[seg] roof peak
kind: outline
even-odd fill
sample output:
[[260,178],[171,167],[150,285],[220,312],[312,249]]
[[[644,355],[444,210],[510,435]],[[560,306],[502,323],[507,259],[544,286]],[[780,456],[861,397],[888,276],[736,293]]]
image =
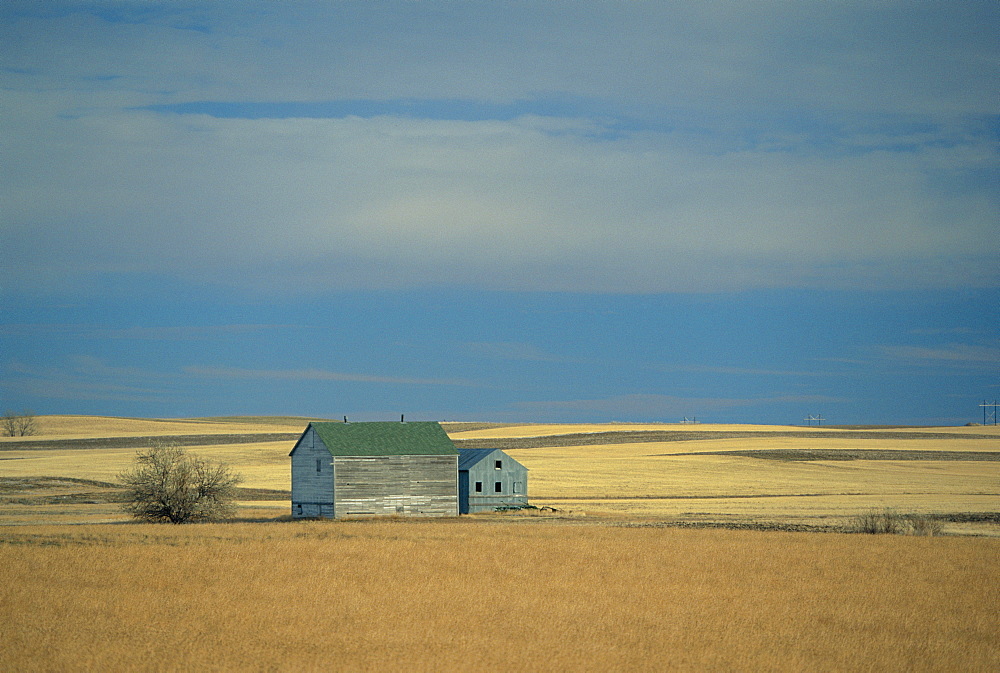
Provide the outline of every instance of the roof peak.
[[390,425],[424,425],[431,424],[440,425],[440,421],[410,421],[400,420],[398,421],[311,421],[310,425],[340,426],[347,425],[373,425],[377,424]]
[[331,422],[316,422],[310,424],[323,443],[333,455],[348,456],[400,455],[457,455],[457,450],[445,431],[437,421],[409,422],[387,421],[372,421],[355,423]]

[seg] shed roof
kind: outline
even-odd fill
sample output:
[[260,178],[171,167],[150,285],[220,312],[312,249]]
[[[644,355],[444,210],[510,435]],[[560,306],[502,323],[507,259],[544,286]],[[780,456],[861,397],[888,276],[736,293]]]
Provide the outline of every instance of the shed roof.
[[481,449],[458,449],[459,454],[458,471],[468,470],[482,461],[486,459],[492,454],[499,453],[503,456],[503,460],[515,464],[521,468],[527,470],[523,465],[499,448],[485,448]]
[[438,422],[368,422],[352,423],[330,422],[315,422],[310,424],[331,454],[337,456],[435,455],[455,455],[459,452]]
[[459,454],[458,471],[467,470],[497,450],[493,448],[486,448],[484,449],[459,449]]

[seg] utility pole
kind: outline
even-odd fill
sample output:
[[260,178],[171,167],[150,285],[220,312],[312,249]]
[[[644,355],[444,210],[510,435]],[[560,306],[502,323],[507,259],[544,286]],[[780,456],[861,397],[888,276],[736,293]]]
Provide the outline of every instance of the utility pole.
[[[985,401],[980,405],[983,409],[983,425],[988,425],[991,418],[993,425],[997,425],[997,409],[1000,405],[995,399],[992,403]],[[991,408],[991,411],[986,411]]]

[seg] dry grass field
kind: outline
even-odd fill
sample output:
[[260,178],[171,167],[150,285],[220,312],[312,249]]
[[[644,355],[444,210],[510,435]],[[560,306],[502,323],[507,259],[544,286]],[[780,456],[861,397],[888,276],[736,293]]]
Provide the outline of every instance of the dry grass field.
[[[648,424],[530,425],[445,424],[458,445],[474,442],[503,446],[530,470],[529,493],[532,503],[588,516],[669,521],[692,524],[759,525],[770,524],[825,529],[842,527],[860,512],[881,507],[938,516],[949,533],[1000,535],[1000,427],[848,429],[780,426]],[[140,449],[158,438],[185,442],[193,455],[227,462],[245,477],[246,507],[275,516],[288,511],[289,465],[287,455],[307,419],[283,417],[167,420],[48,416],[39,419],[43,433],[26,441],[16,438],[0,438],[0,523],[121,521],[124,517],[105,501],[100,487],[36,482],[39,477],[83,479],[110,484]]]
[[431,521],[290,522],[224,524],[8,527],[0,530],[0,603],[7,618],[0,621],[0,670],[37,671],[156,670],[395,671],[490,670],[565,671],[757,671],[995,671],[1000,665],[1000,540],[964,537],[929,538],[594,525],[590,522],[507,523],[475,518]]
[[[36,439],[97,438],[147,436],[170,436],[194,434],[264,433],[280,431],[295,432],[304,429],[309,420],[283,417],[179,419],[150,419],[68,415],[64,416],[44,416],[39,418],[41,433]],[[10,438],[2,437],[0,443],[15,441],[21,438]]]
[[[654,518],[693,523],[744,524],[749,525],[770,523],[826,529],[844,526],[859,513],[878,507],[942,517],[947,532],[1000,535],[1000,428],[993,426],[934,428],[850,429],[717,425],[623,425],[534,425],[476,429],[451,433],[456,441],[496,441],[531,470],[529,491],[533,502],[595,515]],[[572,444],[593,434],[595,442],[612,442],[612,433],[649,433],[642,442]],[[566,435],[573,435],[569,443],[560,443]],[[541,442],[524,441],[541,435]]]
[[[486,667],[528,670],[783,670],[1000,671],[1000,431],[994,427],[862,429],[684,425],[445,425],[458,445],[498,444],[530,469],[530,500],[557,510],[427,521],[409,520],[290,522],[288,452],[307,421],[283,418],[166,420],[42,417],[38,437],[0,440],[0,611],[11,618],[0,620],[0,670],[468,670]],[[198,456],[226,461],[246,477],[237,522],[180,526],[129,523],[117,508],[115,478],[137,452],[157,439],[178,441]],[[876,507],[926,514],[943,523],[942,537],[795,532],[844,530],[858,513]]]

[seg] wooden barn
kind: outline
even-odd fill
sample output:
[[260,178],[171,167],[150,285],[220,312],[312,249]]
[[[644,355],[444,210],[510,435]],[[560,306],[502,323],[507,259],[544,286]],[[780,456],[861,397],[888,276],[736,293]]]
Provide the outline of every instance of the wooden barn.
[[457,472],[458,451],[438,422],[365,422],[361,423],[315,422],[309,424],[291,452],[292,514],[294,518],[315,517],[337,518],[354,515],[398,515],[453,516],[458,514]]
[[464,514],[495,510],[499,507],[522,507],[528,505],[527,492],[527,469],[522,465],[499,449],[460,449],[458,467],[459,512]]

